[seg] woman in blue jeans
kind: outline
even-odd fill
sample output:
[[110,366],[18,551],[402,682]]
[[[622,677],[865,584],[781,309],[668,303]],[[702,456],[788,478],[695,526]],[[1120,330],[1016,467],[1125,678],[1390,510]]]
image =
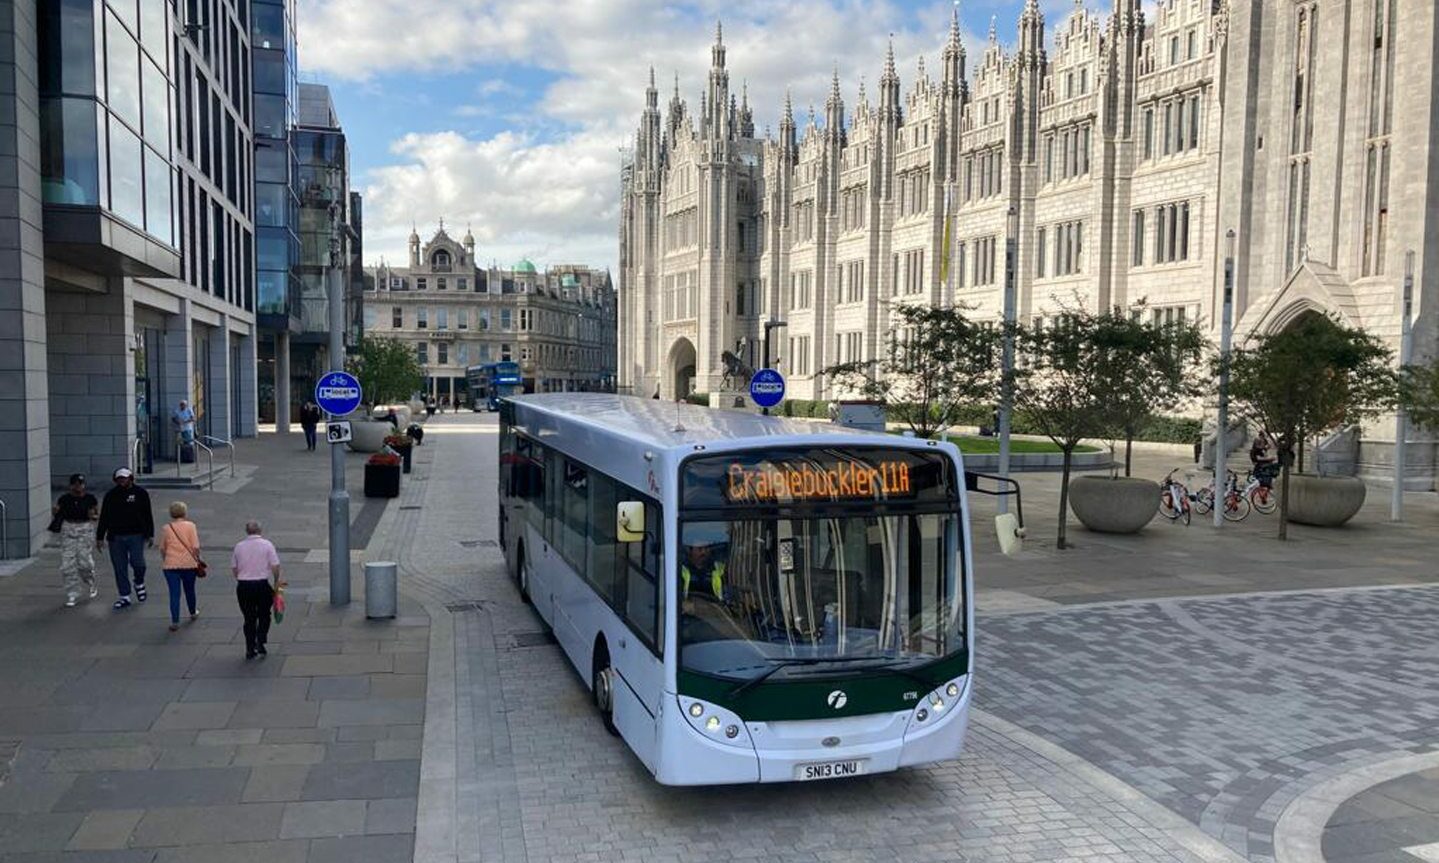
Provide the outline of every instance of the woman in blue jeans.
[[187,517],[187,505],[182,502],[173,502],[168,509],[172,520],[161,530],[158,544],[163,557],[163,570],[169,590],[170,632],[178,630],[180,610],[180,597],[183,592],[192,622],[198,617],[195,590],[195,583],[201,563],[199,538],[196,526]]

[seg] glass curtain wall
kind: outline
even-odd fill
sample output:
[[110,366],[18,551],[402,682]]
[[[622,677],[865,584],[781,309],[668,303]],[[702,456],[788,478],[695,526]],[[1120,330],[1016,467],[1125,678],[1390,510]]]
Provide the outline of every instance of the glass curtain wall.
[[[298,294],[290,271],[299,258],[298,221],[299,205],[296,190],[298,168],[289,135],[295,124],[298,93],[292,0],[252,0],[252,46],[254,98],[254,117],[257,260],[257,313],[264,316],[293,316],[298,310]],[[283,326],[271,319],[275,328]]]

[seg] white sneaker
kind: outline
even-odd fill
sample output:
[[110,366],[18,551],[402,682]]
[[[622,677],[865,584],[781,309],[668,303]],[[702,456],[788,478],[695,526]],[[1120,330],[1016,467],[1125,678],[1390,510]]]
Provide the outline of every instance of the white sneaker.
[[64,605],[67,607],[75,607],[78,600],[77,594],[73,593],[68,593]]
[[90,599],[95,599],[98,595],[98,587],[92,583],[89,587],[88,591],[88,595]]

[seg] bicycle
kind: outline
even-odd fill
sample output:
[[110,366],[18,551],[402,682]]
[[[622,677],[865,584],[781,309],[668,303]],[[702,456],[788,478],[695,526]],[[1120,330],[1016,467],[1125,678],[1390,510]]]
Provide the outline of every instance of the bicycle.
[[1161,483],[1161,497],[1159,509],[1160,514],[1174,522],[1182,518],[1185,525],[1189,526],[1191,519],[1191,502],[1192,496],[1184,485],[1174,477],[1179,468],[1170,471]]
[[[1224,519],[1233,522],[1243,521],[1249,513],[1252,504],[1247,496],[1248,488],[1241,492],[1238,485],[1238,474],[1229,469],[1226,478],[1225,508],[1222,514]],[[1214,498],[1214,483],[1212,480],[1208,485],[1194,493],[1195,509],[1204,515],[1213,510]]]
[[1246,477],[1246,483],[1243,494],[1250,502],[1254,510],[1265,515],[1272,514],[1278,507],[1278,498],[1272,486],[1272,476],[1261,477],[1251,470]]

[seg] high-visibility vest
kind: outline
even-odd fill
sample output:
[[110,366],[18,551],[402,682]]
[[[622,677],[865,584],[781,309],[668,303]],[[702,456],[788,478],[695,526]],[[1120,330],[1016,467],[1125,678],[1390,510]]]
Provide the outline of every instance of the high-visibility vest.
[[[725,565],[719,561],[713,564],[711,576],[711,588],[713,595],[717,598],[723,598]],[[687,596],[691,579],[691,573],[688,565],[681,565],[682,595]]]

